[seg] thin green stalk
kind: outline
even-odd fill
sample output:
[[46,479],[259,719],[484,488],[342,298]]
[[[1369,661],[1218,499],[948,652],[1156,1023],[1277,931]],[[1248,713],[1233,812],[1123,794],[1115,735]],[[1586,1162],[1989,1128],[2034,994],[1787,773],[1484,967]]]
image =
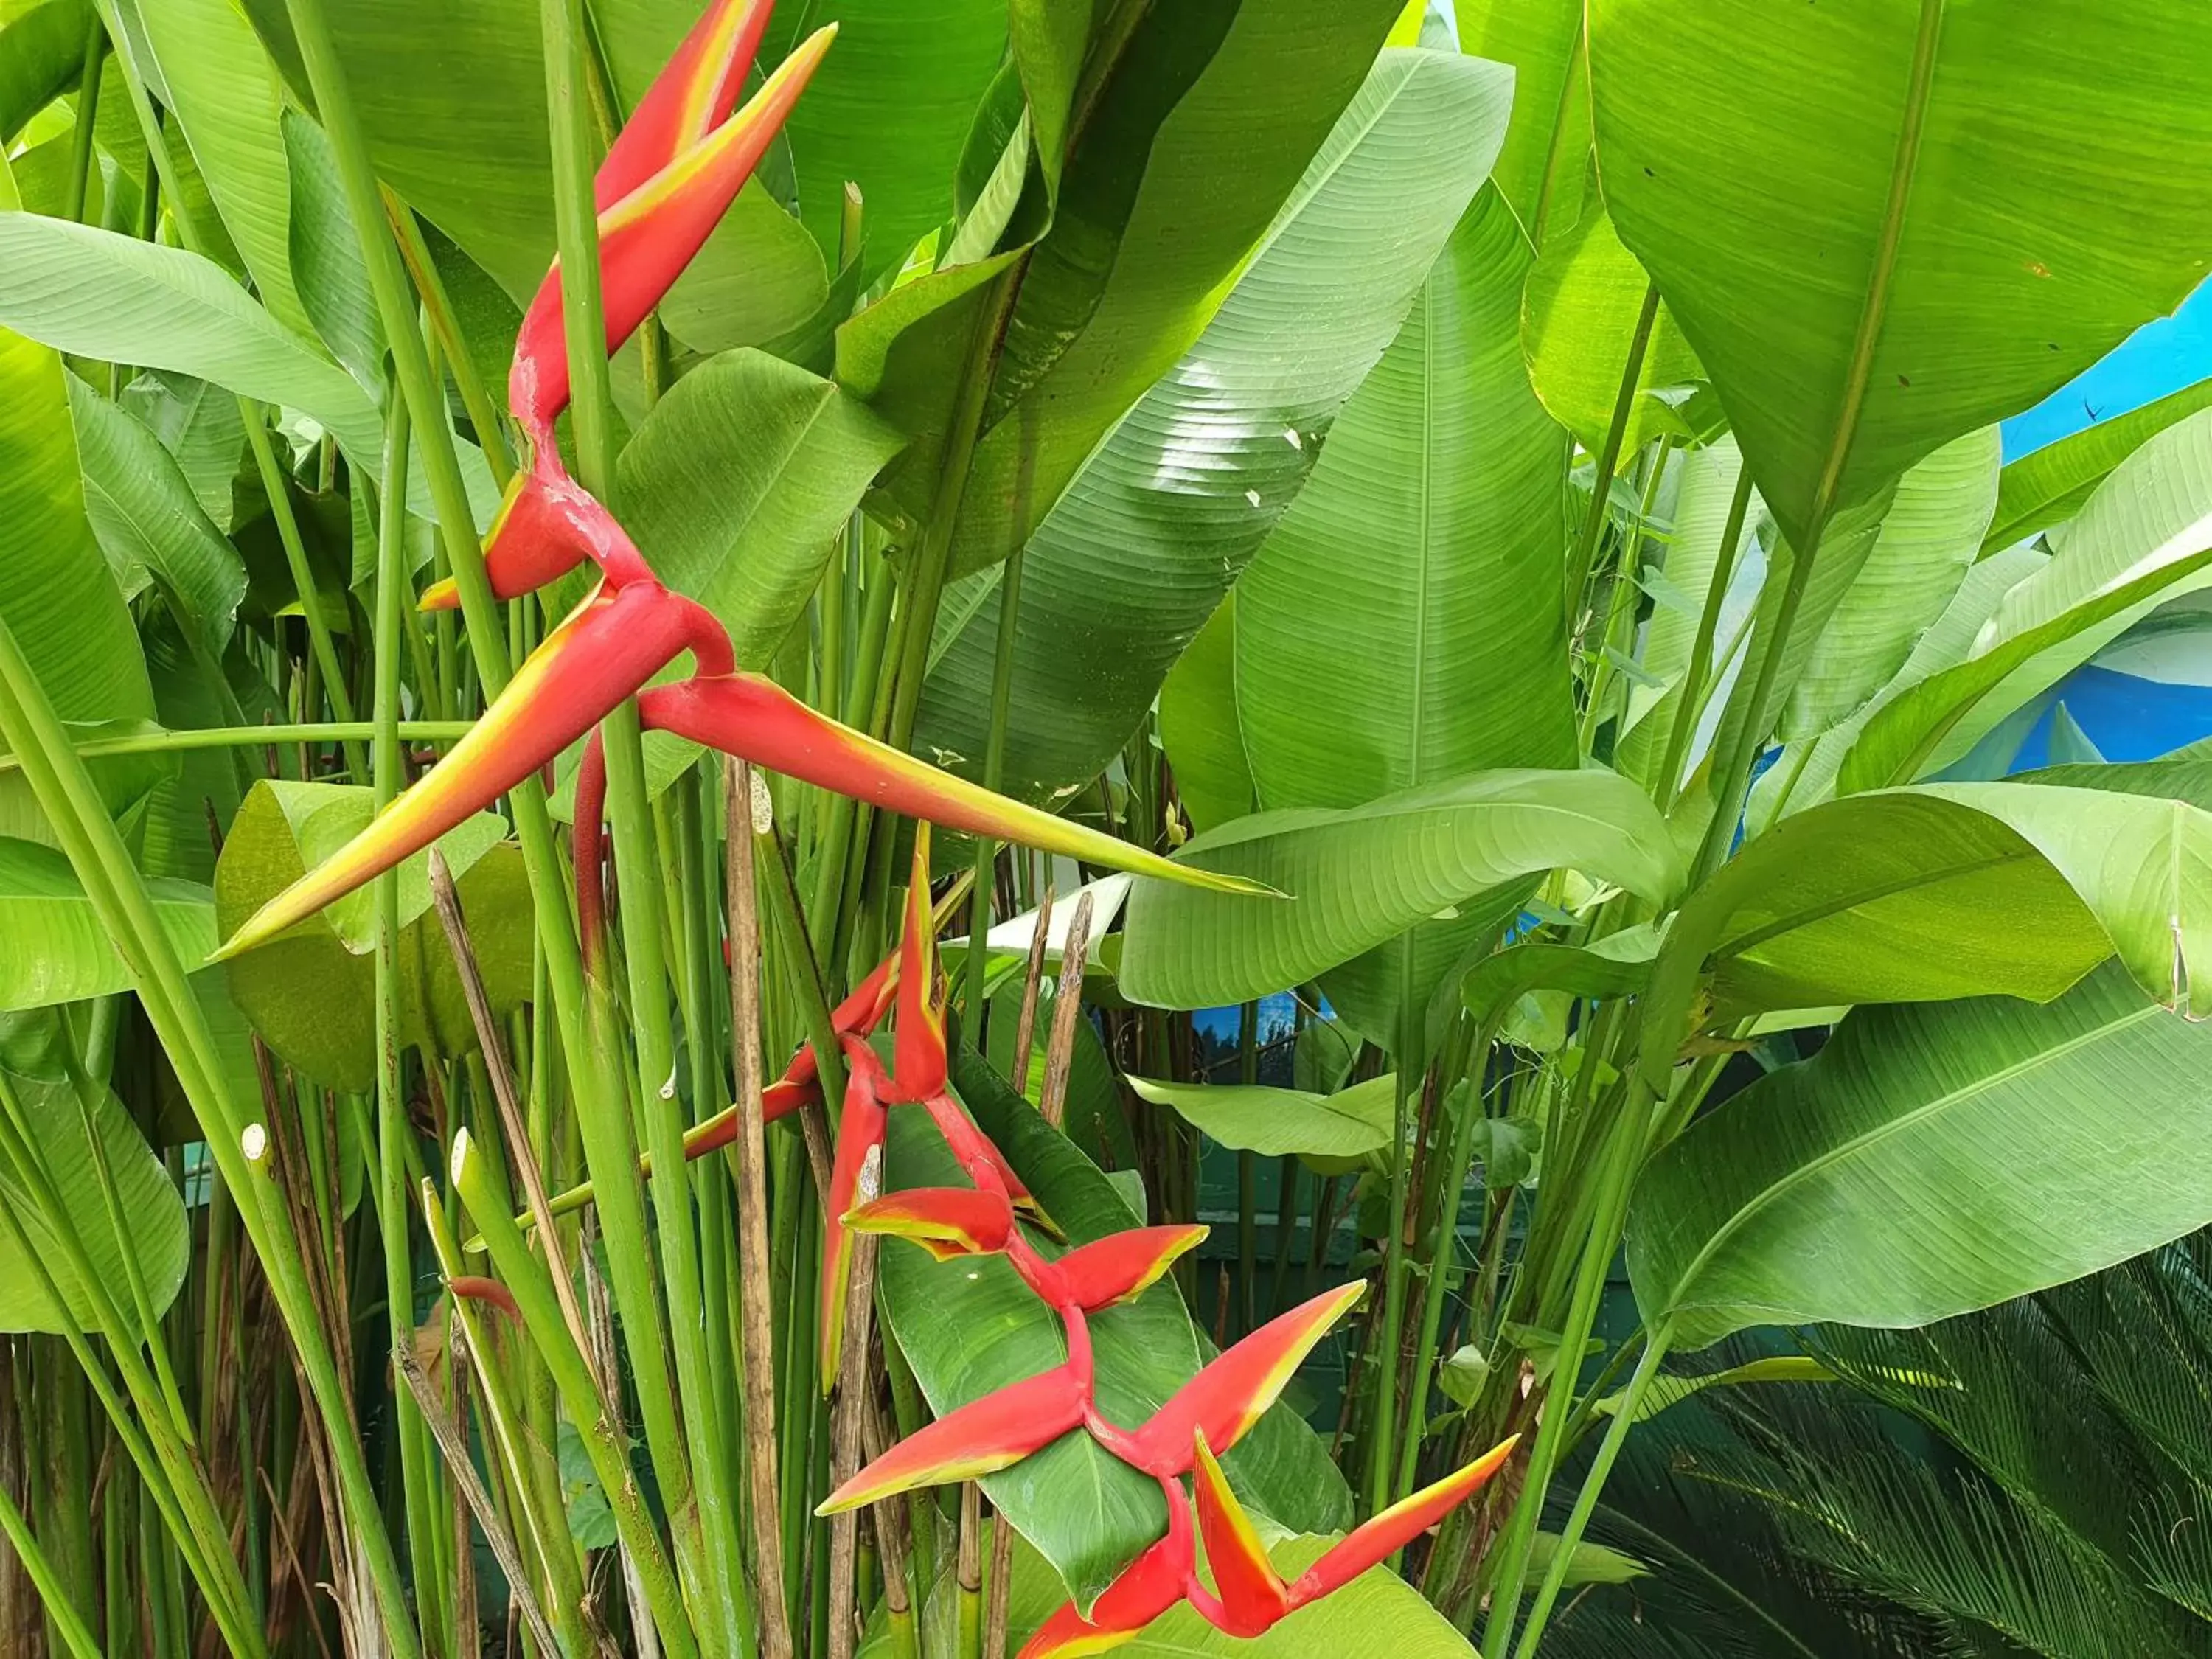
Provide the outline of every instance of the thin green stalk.
[[[848,915],[843,902],[856,826],[861,822],[860,805],[849,796],[831,794],[817,850],[817,878],[811,914],[816,951],[834,972],[843,963],[842,948],[849,940],[840,936]],[[862,613],[848,690],[841,713],[846,724],[878,734],[871,720],[884,678],[883,672],[897,584],[881,561],[875,561],[872,579],[864,586]]]
[[452,375],[495,483],[505,490],[515,470],[498,410],[478,374],[449,295],[413,211],[396,198],[386,194],[384,199],[387,218],[398,239],[399,252],[438,342],[444,362]]
[[[289,491],[289,477],[279,465],[270,439],[264,410],[249,399],[239,400],[248,446],[265,493],[307,628],[314,666],[319,670],[325,695],[340,721],[352,722],[354,711],[341,665]],[[356,778],[367,772],[367,758],[358,743],[346,744],[349,769]]]
[[1632,647],[1634,622],[1642,590],[1638,574],[1644,539],[1653,514],[1672,450],[1671,436],[1662,436],[1648,468],[1639,499],[1636,527],[1625,539],[1614,572],[1613,599],[1590,672],[1589,689],[1583,712],[1578,746],[1584,754],[1591,751],[1618,674],[1612,653],[1626,647],[1615,646],[1616,638],[1627,633],[1627,647]]
[[698,1651],[675,1577],[629,1467],[626,1447],[606,1419],[590,1362],[568,1330],[546,1270],[512,1219],[507,1194],[495,1187],[468,1132],[455,1136],[450,1175],[484,1239],[495,1267],[519,1307],[528,1334],[550,1371],[605,1492],[623,1547],[635,1563],[654,1624],[672,1659],[697,1659]]
[[1533,1659],[1575,1552],[1581,1540],[1599,1497],[1672,1340],[1671,1321],[1653,1332],[1620,1407],[1583,1482],[1574,1506],[1552,1554],[1550,1565],[1532,1606],[1517,1652],[1519,1659]]
[[82,221],[95,153],[94,135],[101,77],[106,44],[106,30],[96,12],[88,14],[73,131],[70,170],[66,185],[61,217],[72,222]]
[[1500,1572],[1493,1585],[1490,1615],[1482,1647],[1486,1653],[1509,1652],[1536,1528],[1552,1476],[1560,1461],[1583,1352],[1595,1321],[1607,1274],[1618,1249],[1620,1229],[1633,1173],[1643,1150],[1644,1117],[1634,1097],[1614,1126],[1595,1189],[1594,1218],[1587,1232],[1569,1316],[1561,1327],[1561,1340],[1547,1402],[1529,1459],[1522,1492],[1509,1526]]
[[1422,1054],[1425,1035],[1425,1008],[1406,990],[1413,982],[1413,937],[1409,932],[1401,942],[1401,1006],[1393,1137],[1389,1158],[1389,1231],[1385,1243],[1380,1341],[1374,1348],[1374,1406],[1369,1443],[1364,1447],[1369,1468],[1368,1513],[1379,1513],[1392,1503],[1397,1374],[1405,1301],[1405,1237],[1408,1198],[1407,1141],[1414,1103],[1422,1086]]
[[145,886],[88,774],[70,748],[57,715],[10,631],[0,623],[0,733],[22,759],[25,776],[92,902],[96,917],[129,968],[155,1033],[202,1127],[212,1158],[240,1197],[239,1208],[328,1432],[340,1498],[356,1530],[356,1547],[374,1585],[396,1659],[422,1659],[391,1541],[377,1511],[374,1488],[353,1426],[349,1405],[309,1287],[297,1242],[264,1204],[242,1145],[246,1122],[232,1103],[211,1034]]
[[44,1605],[51,1629],[59,1635],[73,1659],[104,1659],[102,1652],[73,1604],[4,1485],[0,1485],[0,1533],[4,1534]]
[[1767,721],[1765,716],[1816,559],[1818,542],[1801,554],[1793,550],[1790,567],[1770,635],[1764,640],[1757,673],[1736,741],[1724,772],[1714,777],[1714,811],[1699,847],[1691,875],[1690,890],[1693,890],[1715,872],[1729,853]]
[[1399,1457],[1397,1490],[1411,1491],[1425,1425],[1420,1403],[1426,1396],[1429,1377],[1437,1353],[1443,1312],[1457,1253],[1459,1202],[1472,1166],[1475,1129],[1486,1119],[1486,1103],[1480,1083],[1494,1028],[1486,1023],[1472,1045],[1474,1085],[1468,1091],[1443,1174],[1435,1237],[1423,1294],[1413,1378],[1415,1404],[1409,1411]]
[[[1256,1155],[1248,1149],[1239,1151],[1237,1164],[1238,1189],[1237,1241],[1241,1329],[1246,1333],[1256,1329]],[[1259,1003],[1248,1000],[1240,1009],[1238,1054],[1240,1083],[1249,1088],[1257,1084]]]
[[1271,1318],[1282,1310],[1297,1218],[1301,1212],[1300,1196],[1303,1167],[1296,1154],[1283,1154],[1278,1160],[1278,1190],[1276,1219],[1275,1255],[1265,1312]]
[[[125,755],[196,751],[214,749],[254,749],[268,744],[372,739],[379,734],[376,721],[307,722],[176,730],[82,739],[71,744],[79,758],[90,760]],[[393,729],[400,740],[444,744],[457,742],[471,729],[471,721],[400,720]],[[0,775],[19,769],[21,760],[13,755],[0,756]]]
[[[401,1076],[398,949],[400,936],[398,875],[396,870],[378,878],[374,886],[376,921],[373,974],[374,1037],[377,1054],[375,1197],[390,1341],[396,1347],[414,1339],[414,1277],[410,1237],[405,1143],[412,1137]],[[393,399],[387,413],[379,514],[374,627],[373,715],[377,730],[373,749],[372,799],[379,812],[398,797],[404,775],[398,725],[404,606],[410,594],[406,543],[405,481],[409,471],[410,429],[404,401]],[[398,1446],[411,1571],[426,1620],[447,1604],[433,1547],[445,1498],[429,1455],[426,1426],[410,1395],[399,1389],[393,1400],[393,1430]]]
[[[1022,584],[1023,549],[1017,545],[1006,562],[1001,580],[989,718],[981,781],[986,787],[997,792],[1002,786]],[[979,1052],[986,1052],[984,991],[988,953],[983,945],[993,917],[994,871],[999,844],[986,835],[975,837],[974,891],[970,899],[969,946],[966,963],[966,989],[963,1005],[972,1042]]]
[[[593,1651],[581,1613],[585,1590],[547,1441],[531,1442],[529,1427],[517,1413],[513,1397],[473,1303],[455,1296],[451,1305],[477,1375],[477,1401],[483,1413],[487,1453],[496,1449],[546,1580],[545,1595],[550,1617],[574,1656]],[[425,1179],[417,1192],[434,1257],[447,1283],[465,1271],[454,1230],[433,1185]],[[514,1586],[517,1595],[529,1594],[529,1586]]]
[[1638,395],[1644,362],[1661,300],[1655,283],[1648,286],[1629,347],[1606,439],[1595,459],[1590,503],[1567,567],[1565,594],[1571,631],[1581,610],[1583,590],[1587,584],[1605,520],[1612,484]]
[[[628,901],[621,910],[639,1090],[647,1142],[655,1155],[653,1186],[662,1277],[670,1305],[685,1313],[669,1323],[677,1378],[673,1400],[658,1370],[663,1337],[658,1283],[648,1270],[617,1290],[657,1474],[692,1605],[708,1612],[708,1654],[752,1652],[751,1620],[726,1446],[712,1405],[714,1392],[702,1328],[689,1311],[700,1307],[700,1276],[688,1173],[682,1155],[683,1116],[675,1095],[675,1040],[669,1012],[657,853],[636,708],[628,703],[603,723],[617,876]],[[612,404],[599,271],[586,67],[587,34],[582,0],[544,0],[541,9],[562,296],[579,481],[601,500],[611,499],[615,466]],[[610,1255],[623,1247],[608,1217]],[[678,1433],[670,1407],[679,1407],[683,1431]]]
[[1753,485],[1749,468],[1741,464],[1714,570],[1701,611],[1690,660],[1677,693],[1678,701],[1660,771],[1650,782],[1652,795],[1662,811],[1671,809],[1679,790],[1682,767],[1705,701],[1706,680],[1713,668],[1713,653],[1719,618],[1730,585]]

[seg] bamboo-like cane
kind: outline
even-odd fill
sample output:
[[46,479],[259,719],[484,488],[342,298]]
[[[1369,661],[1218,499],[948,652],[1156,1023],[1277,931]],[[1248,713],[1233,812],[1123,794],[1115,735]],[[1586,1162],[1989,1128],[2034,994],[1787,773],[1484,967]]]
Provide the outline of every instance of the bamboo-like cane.
[[1080,1009],[1084,972],[1087,958],[1093,894],[1086,890],[1079,896],[1063,949],[1039,1108],[1047,1122],[1057,1129],[1063,1124],[1066,1093],[1072,1069],[1075,1029]]
[[783,1594],[782,1529],[777,1465],[771,1273],[759,1031],[761,993],[757,896],[752,854],[752,769],[744,761],[731,760],[724,767],[732,1030],[740,1132],[731,1147],[738,1193],[740,1359],[757,1582],[762,1616],[762,1659],[793,1659],[793,1638]]

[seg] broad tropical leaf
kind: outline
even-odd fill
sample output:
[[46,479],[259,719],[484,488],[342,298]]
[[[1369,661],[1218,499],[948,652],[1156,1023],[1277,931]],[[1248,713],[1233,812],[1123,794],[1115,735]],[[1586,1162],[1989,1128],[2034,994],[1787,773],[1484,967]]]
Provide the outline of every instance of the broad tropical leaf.
[[[1520,325],[1530,380],[1549,413],[1592,454],[1601,450],[1608,435],[1632,342],[1650,281],[1643,268],[1620,242],[1608,215],[1595,205],[1570,228],[1551,236],[1528,277]],[[1662,432],[1680,432],[1680,423],[1661,395],[1705,378],[1693,354],[1662,305],[1647,343],[1620,453],[1631,457],[1648,439]]]
[[870,479],[901,445],[898,434],[832,383],[757,351],[740,350],[714,358],[688,374],[655,406],[621,456],[617,501],[625,523],[663,582],[705,603],[728,629],[741,665],[764,668],[817,586],[835,535],[855,507]]
[[[273,1050],[306,1075],[334,1089],[368,1089],[375,1079],[374,892],[365,889],[349,896],[268,945],[225,963],[223,971],[232,998]],[[231,827],[216,869],[216,920],[225,938],[264,902],[355,836],[372,816],[368,788],[279,781],[256,784]],[[534,936],[530,897],[518,849],[503,844],[505,823],[486,812],[467,821],[437,843],[453,871],[493,1008],[509,1012],[529,996]],[[427,849],[399,866],[399,1041],[444,1054],[462,1054],[474,1046],[474,1033],[448,946],[430,908]]]
[[[1107,434],[1191,349],[1356,94],[1400,7],[1396,0],[1246,0],[1237,7],[1150,7],[1129,27],[1093,110],[1070,140],[1051,230],[1030,256],[1007,324],[984,434],[970,467],[951,556],[956,574],[991,566],[1031,535]],[[1236,156],[1234,187],[1224,189],[1223,157]]]
[[[70,1003],[129,990],[134,982],[64,855],[52,848],[27,841],[0,838],[0,1010],[21,1010]],[[189,882],[159,878],[148,884],[155,914],[183,960],[196,963],[215,947],[213,896],[205,887]]]
[[[1430,52],[1386,52],[1195,346],[1115,430],[1036,534],[1026,550],[1006,761],[1009,792],[1042,797],[1094,775],[1129,738],[1169,671],[1303,485],[1331,420],[1384,351],[1481,178],[1502,129],[1510,87],[1497,67]],[[977,758],[984,750],[999,609],[994,576],[985,576],[962,627],[937,650],[918,729],[924,749]],[[1278,349],[1287,336],[1302,342],[1294,355]]]
[[2062,521],[2079,511],[2112,470],[2160,432],[2212,405],[2212,378],[2208,378],[2131,410],[2045,445],[2006,465],[2001,472],[1997,505],[1983,546],[1985,553],[2015,544]]
[[[127,1237],[117,1237],[84,1129],[82,1109],[70,1082],[9,1075],[0,1081],[22,1107],[67,1224],[82,1241],[92,1267],[128,1319],[134,1312],[126,1290],[125,1253],[130,1255],[157,1316],[175,1299],[191,1258],[191,1235],[181,1199],[164,1168],[110,1091],[100,1086],[91,1114],[117,1192]],[[0,1331],[60,1332],[74,1325],[98,1329],[94,1310],[29,1189],[0,1159],[0,1202],[15,1217],[69,1307],[56,1309],[3,1229],[0,1229]]]
[[2193,71],[2212,49],[2212,17],[2192,7],[2051,0],[2025,15],[2017,8],[1896,0],[1838,7],[1721,0],[1688,13],[1664,0],[1593,0],[1589,51],[1600,166],[1620,236],[1650,271],[1718,392],[1753,473],[1793,546],[1812,549],[1833,511],[1872,496],[1945,441],[2032,404],[2189,294],[2212,264],[2201,228],[2212,207],[2212,118]]
[[1524,877],[1565,866],[1617,884],[1664,908],[1680,880],[1680,855],[1663,823],[1642,791],[1608,771],[1493,771],[1401,792],[1354,809],[1261,812],[1194,839],[1177,858],[1261,880],[1287,897],[1207,902],[1219,896],[1158,883],[1139,883],[1132,896],[1120,973],[1122,991],[1135,1001],[1186,1009],[1239,1002],[1303,982],[1463,902]]
[[1212,1139],[1227,1147],[1273,1156],[1297,1154],[1334,1158],[1348,1158],[1387,1146],[1391,1134],[1396,1096],[1396,1077],[1391,1073],[1328,1096],[1263,1085],[1164,1083],[1132,1076],[1126,1080],[1139,1097],[1155,1105],[1169,1107]]
[[[150,720],[155,711],[144,661],[130,617],[87,518],[64,368],[53,349],[0,327],[0,611],[60,715],[70,720]],[[0,833],[48,840],[44,820],[18,775],[0,783]],[[110,807],[122,805],[152,781],[148,768],[136,764],[97,771]],[[0,231],[26,217],[13,211],[13,184],[3,160],[0,161]],[[8,290],[17,285],[20,267],[0,254]]]
[[1640,1309],[1652,1328],[1671,1321],[1677,1346],[1698,1347],[1753,1324],[1828,1322],[1869,1326],[1919,1326],[2095,1272],[2212,1221],[2212,1103],[2197,1082],[2212,1054],[2212,1031],[2149,1002],[2122,971],[2108,969],[2042,1008],[2003,999],[1861,1010],[1846,1020],[1819,1055],[1756,1082],[1656,1156],[1640,1180],[1629,1212],[1628,1261]]

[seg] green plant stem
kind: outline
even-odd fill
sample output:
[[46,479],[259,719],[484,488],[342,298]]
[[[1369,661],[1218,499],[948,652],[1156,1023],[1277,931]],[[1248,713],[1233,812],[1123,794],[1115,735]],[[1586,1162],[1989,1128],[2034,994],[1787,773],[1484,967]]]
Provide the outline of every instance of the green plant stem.
[[[841,967],[849,939],[849,914],[843,902],[857,826],[862,822],[860,805],[848,795],[831,794],[817,847],[817,872],[811,915],[816,949],[832,972]],[[879,735],[872,719],[881,686],[897,584],[883,562],[875,560],[872,578],[864,586],[861,618],[842,717],[847,725]]]
[[[583,1583],[560,1493],[557,1469],[545,1444],[530,1445],[527,1425],[515,1410],[512,1394],[472,1302],[456,1295],[451,1306],[477,1376],[477,1402],[483,1415],[487,1455],[495,1449],[546,1579],[550,1617],[574,1654],[592,1651],[582,1615]],[[426,1178],[418,1186],[418,1198],[434,1257],[447,1282],[465,1271],[453,1229],[434,1188]],[[517,1595],[527,1593],[526,1586],[515,1586]]]
[[[306,722],[163,731],[78,741],[70,745],[80,759],[96,759],[125,755],[194,751],[215,749],[250,749],[293,743],[374,739],[380,731],[376,721]],[[469,721],[402,720],[393,729],[401,740],[443,744],[459,741],[473,723]],[[0,775],[16,769],[21,763],[15,756],[0,756]]]
[[482,382],[447,291],[412,210],[387,192],[383,198],[386,217],[398,240],[400,255],[433,330],[495,483],[505,490],[515,469],[498,410]]
[[89,775],[68,744],[55,712],[9,630],[0,624],[0,733],[22,759],[24,775],[94,906],[95,915],[124,959],[220,1172],[239,1199],[239,1211],[327,1431],[338,1497],[356,1532],[356,1546],[385,1619],[394,1659],[422,1659],[394,1555],[354,1427],[349,1402],[320,1321],[296,1240],[266,1203],[265,1182],[256,1182],[244,1146],[245,1121],[230,1100],[211,1034],[145,887]]
[[624,1548],[634,1563],[657,1630],[672,1659],[697,1659],[698,1652],[676,1580],[629,1467],[626,1446],[607,1419],[591,1364],[566,1327],[547,1273],[510,1217],[507,1196],[495,1187],[465,1129],[455,1139],[450,1176],[483,1236],[501,1278],[516,1301],[531,1340],[544,1359],[602,1486]]
[[1670,810],[1679,792],[1682,767],[1705,701],[1705,681],[1713,670],[1713,651],[1720,617],[1730,585],[1753,486],[1749,467],[1741,465],[1714,569],[1701,610],[1690,660],[1680,685],[1665,753],[1657,776],[1649,781],[1652,795],[1662,811]]
[[[1237,1230],[1239,1311],[1243,1333],[1256,1329],[1256,1156],[1249,1149],[1240,1150],[1237,1159],[1238,1197]],[[1259,1002],[1249,1000],[1241,1006],[1238,1042],[1238,1073],[1240,1084],[1249,1088],[1257,1084]]]
[[[1018,545],[1006,560],[1001,579],[989,718],[981,780],[984,787],[995,792],[1002,786],[1022,583],[1023,549]],[[986,1052],[984,988],[988,953],[984,945],[993,917],[994,871],[999,844],[986,835],[975,837],[975,888],[970,900],[969,947],[965,965],[966,991],[963,1003],[971,1041],[979,1052]]]
[[[263,409],[242,397],[239,402],[248,447],[266,495],[307,631],[313,659],[323,679],[324,691],[340,721],[353,722],[354,711],[343,673],[313,576],[289,489],[289,478],[276,459]],[[346,744],[349,768],[356,778],[368,774],[367,757],[356,742]]]
[[1370,1442],[1364,1449],[1368,1461],[1368,1514],[1379,1513],[1391,1504],[1398,1358],[1404,1316],[1405,1237],[1408,1200],[1407,1144],[1414,1104],[1422,1085],[1422,1054],[1425,1035],[1425,1011],[1410,994],[1414,941],[1410,932],[1402,939],[1396,1087],[1389,1163],[1389,1230],[1383,1253],[1383,1299],[1379,1343],[1373,1345],[1375,1401]]
[[[378,878],[374,886],[376,921],[374,975],[376,1078],[376,1204],[390,1341],[396,1346],[414,1340],[414,1312],[406,1159],[410,1133],[401,1073],[398,949],[400,934],[398,874],[395,870]],[[410,431],[405,404],[395,398],[387,414],[378,526],[378,563],[374,614],[373,799],[380,812],[400,793],[404,766],[398,730],[405,602],[410,597],[406,541],[405,483],[409,465]],[[410,1565],[426,1621],[447,1599],[436,1591],[443,1581],[429,1551],[444,1499],[430,1460],[426,1426],[410,1395],[395,1392],[393,1425],[399,1449]]]
[[[676,1094],[675,1044],[669,1006],[659,860],[636,707],[629,702],[604,721],[609,810],[623,903],[621,913],[641,1119],[655,1165],[652,1182],[659,1258],[658,1281],[643,1238],[620,1241],[609,1217],[610,1265],[617,1250],[638,1254],[634,1269],[617,1274],[617,1290],[654,1465],[690,1604],[707,1616],[703,1650],[710,1656],[751,1651],[751,1616],[739,1566],[743,1559],[701,1325],[688,1311],[701,1307],[700,1273],[689,1177],[682,1155],[682,1109]],[[586,92],[586,29],[581,0],[544,0],[541,9],[562,295],[579,481],[602,501],[610,498],[614,476],[612,408],[592,189],[592,143]],[[675,1393],[671,1397],[659,1355],[664,1329],[659,1294],[664,1285],[669,1305],[686,1312],[665,1326],[674,1352]]]
[[1482,1649],[1498,1655],[1509,1652],[1537,1525],[1552,1477],[1560,1460],[1583,1351],[1595,1323],[1607,1273],[1616,1251],[1629,1188],[1644,1147],[1642,1093],[1632,1089],[1626,1109],[1616,1121],[1599,1168],[1580,1264],[1534,1447],[1531,1452],[1522,1491],[1510,1520],[1500,1572],[1492,1587],[1491,1611]]
[[1656,284],[1649,284],[1631,340],[1606,439],[1595,459],[1591,501],[1567,567],[1565,595],[1571,631],[1580,611],[1583,590],[1587,584],[1607,513],[1612,481],[1617,469],[1640,384],[1644,363],[1661,301]]
[[1765,640],[1744,719],[1724,772],[1713,778],[1713,811],[1692,866],[1688,890],[1694,890],[1717,869],[1728,854],[1767,722],[1765,715],[1817,556],[1818,540],[1803,552],[1792,551],[1791,564],[1770,635]]
[[1459,1201],[1472,1167],[1475,1127],[1486,1119],[1485,1100],[1480,1081],[1495,1027],[1486,1022],[1472,1045],[1474,1086],[1468,1090],[1459,1122],[1455,1127],[1450,1156],[1444,1168],[1434,1243],[1423,1294],[1413,1378],[1415,1403],[1408,1413],[1399,1457],[1397,1490],[1411,1491],[1425,1426],[1420,1403],[1427,1395],[1429,1376],[1436,1360],[1443,1312],[1457,1251]]
[[1668,1322],[1653,1332],[1616,1413],[1578,1492],[1577,1500],[1553,1552],[1550,1564],[1530,1611],[1517,1652],[1518,1659],[1534,1659],[1537,1646],[1600,1494],[1638,1414],[1638,1408],[1654,1379],[1670,1345],[1673,1328]]
[[52,1629],[59,1635],[72,1659],[105,1659],[100,1648],[76,1609],[3,1484],[0,1484],[0,1535],[4,1535],[43,1603]]
[[106,40],[105,27],[96,12],[88,12],[72,137],[70,168],[60,216],[73,222],[82,220],[91,169],[94,164],[94,134]]

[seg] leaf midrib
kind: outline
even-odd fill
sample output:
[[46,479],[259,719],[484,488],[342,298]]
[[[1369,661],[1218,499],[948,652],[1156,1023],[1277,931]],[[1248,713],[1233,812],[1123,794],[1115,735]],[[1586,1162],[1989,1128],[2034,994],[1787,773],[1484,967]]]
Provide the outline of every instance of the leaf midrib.
[[1922,0],[1911,72],[1892,169],[1889,191],[1835,424],[1808,514],[1804,542],[1807,562],[1814,559],[1856,439],[1871,375],[1873,359],[1883,331],[1932,88],[1946,0]]

